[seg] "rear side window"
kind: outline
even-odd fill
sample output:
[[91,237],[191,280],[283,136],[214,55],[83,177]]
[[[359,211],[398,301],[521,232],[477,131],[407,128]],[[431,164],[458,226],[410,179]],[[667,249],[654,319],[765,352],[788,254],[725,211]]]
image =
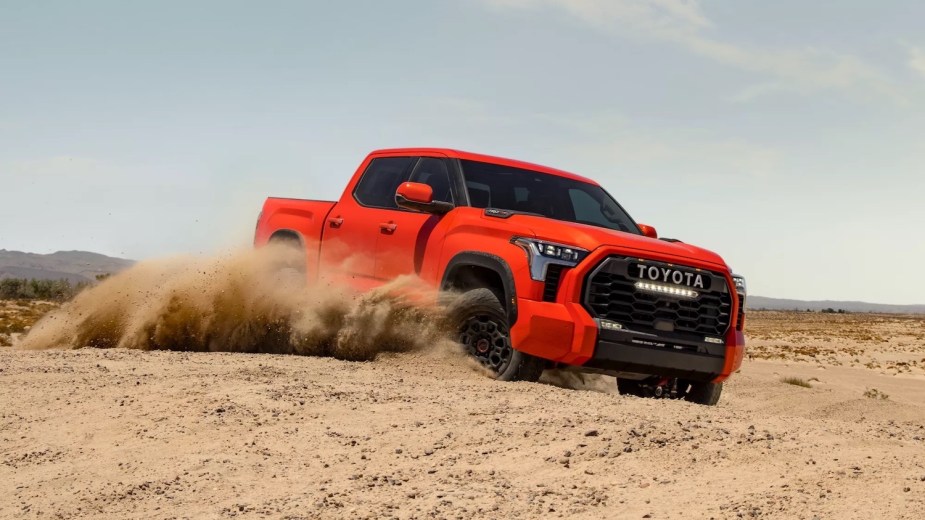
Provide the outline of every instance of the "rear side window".
[[412,157],[388,157],[372,159],[354,191],[354,197],[361,205],[389,209],[398,209],[395,200],[395,193],[400,184],[408,179],[412,165],[416,158]]

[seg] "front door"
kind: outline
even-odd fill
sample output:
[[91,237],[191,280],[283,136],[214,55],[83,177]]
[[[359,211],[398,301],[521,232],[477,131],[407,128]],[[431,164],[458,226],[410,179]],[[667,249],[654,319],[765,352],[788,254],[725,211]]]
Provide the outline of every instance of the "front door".
[[[432,254],[438,253],[446,225],[451,215],[440,215],[396,209],[381,223],[376,255],[375,272],[374,276],[381,280],[391,280],[401,275],[420,273],[425,250]],[[432,187],[434,200],[455,203],[454,187],[452,171],[447,158],[429,157],[422,157],[417,162],[408,181],[427,184]]]

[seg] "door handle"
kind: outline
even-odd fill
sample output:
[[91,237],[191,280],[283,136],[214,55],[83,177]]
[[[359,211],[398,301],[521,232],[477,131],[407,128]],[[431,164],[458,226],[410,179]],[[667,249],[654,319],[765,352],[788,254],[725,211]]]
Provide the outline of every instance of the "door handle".
[[333,218],[329,218],[328,220],[330,227],[335,228],[339,228],[343,223],[344,219],[339,217],[335,217]]
[[391,222],[386,222],[388,223],[381,223],[379,224],[381,232],[389,234],[393,233],[396,230],[397,226],[395,223]]

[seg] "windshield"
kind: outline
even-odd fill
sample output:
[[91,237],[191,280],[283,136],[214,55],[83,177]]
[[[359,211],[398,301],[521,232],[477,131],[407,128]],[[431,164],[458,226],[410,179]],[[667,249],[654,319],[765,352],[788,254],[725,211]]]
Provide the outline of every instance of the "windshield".
[[579,223],[636,234],[641,234],[635,223],[616,201],[598,186],[566,178],[534,171],[475,161],[461,160],[463,174],[471,205],[478,208],[495,208],[533,214],[553,219]]

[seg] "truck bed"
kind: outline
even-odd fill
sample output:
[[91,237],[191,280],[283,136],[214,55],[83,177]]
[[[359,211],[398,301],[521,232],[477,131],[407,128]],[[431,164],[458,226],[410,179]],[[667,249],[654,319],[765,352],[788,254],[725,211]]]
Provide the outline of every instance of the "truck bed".
[[254,242],[255,246],[265,245],[277,230],[291,230],[297,232],[299,238],[307,249],[317,249],[323,229],[324,222],[336,202],[330,201],[271,197],[266,199],[257,222]]

